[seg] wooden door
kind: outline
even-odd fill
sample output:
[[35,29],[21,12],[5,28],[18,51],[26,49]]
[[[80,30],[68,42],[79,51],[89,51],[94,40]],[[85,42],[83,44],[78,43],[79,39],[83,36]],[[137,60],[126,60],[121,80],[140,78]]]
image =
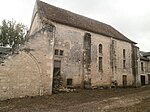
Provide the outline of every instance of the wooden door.
[[127,87],[127,75],[123,75],[122,79],[123,77],[123,87]]
[[142,76],[141,74],[141,85],[145,85],[145,76]]
[[61,78],[62,80],[61,75],[61,61],[57,60],[54,60],[54,64],[53,77],[53,92],[56,92],[59,88],[61,85]]

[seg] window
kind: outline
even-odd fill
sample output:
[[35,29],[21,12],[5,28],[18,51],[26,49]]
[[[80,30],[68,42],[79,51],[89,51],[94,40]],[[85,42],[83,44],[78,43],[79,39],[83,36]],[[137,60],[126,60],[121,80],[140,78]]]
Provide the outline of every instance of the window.
[[102,71],[102,57],[99,57],[99,71]]
[[115,44],[115,40],[112,40],[112,44]]
[[125,49],[123,49],[123,69],[127,68],[126,67],[126,58],[125,60],[126,54]]
[[102,72],[102,54],[101,56],[102,52],[102,44],[99,44],[99,48],[98,46],[99,50],[99,54],[100,54],[98,61],[98,68],[99,72]]
[[63,55],[63,52],[65,51],[61,50],[60,51],[60,55]]
[[144,65],[142,61],[141,64],[141,71],[144,71]]
[[70,78],[71,79],[67,79],[67,86],[71,86],[72,84],[72,79]]
[[99,44],[99,53],[102,53],[102,44]]
[[55,49],[55,55],[60,55],[61,57],[64,53],[64,51],[63,50]]
[[125,69],[126,68],[125,63],[126,65],[126,60],[123,60],[123,68]]
[[125,58],[125,49],[123,49],[123,58]]
[[59,50],[57,49],[55,49],[55,55],[58,55],[59,54]]

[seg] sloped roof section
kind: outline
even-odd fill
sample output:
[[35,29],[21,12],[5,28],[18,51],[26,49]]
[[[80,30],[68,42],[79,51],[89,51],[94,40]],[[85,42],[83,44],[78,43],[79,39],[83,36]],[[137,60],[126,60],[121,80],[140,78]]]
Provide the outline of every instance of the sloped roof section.
[[146,57],[149,56],[150,56],[150,52],[146,52],[140,51],[141,54]]
[[38,9],[46,19],[51,20],[51,21],[63,24],[74,27],[88,31],[96,33],[107,36],[112,37],[116,39],[122,40],[128,42],[136,44],[136,43],[132,41],[119,32],[111,26],[95,20],[79,15],[63,9],[59,8],[43,2],[41,1],[37,1]]

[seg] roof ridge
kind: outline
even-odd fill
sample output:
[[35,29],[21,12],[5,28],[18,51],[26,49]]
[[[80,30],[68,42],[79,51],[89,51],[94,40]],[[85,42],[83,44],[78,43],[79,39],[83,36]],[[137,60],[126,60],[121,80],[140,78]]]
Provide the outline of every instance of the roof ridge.
[[38,10],[40,10],[42,11],[44,16],[49,20],[70,26],[78,28],[92,32],[104,35],[110,37],[112,37],[116,39],[125,41],[136,44],[136,43],[129,39],[113,27],[110,25],[88,17],[82,16],[84,15],[77,14],[75,13],[62,8],[57,7],[39,0],[36,0],[41,2],[38,2]]

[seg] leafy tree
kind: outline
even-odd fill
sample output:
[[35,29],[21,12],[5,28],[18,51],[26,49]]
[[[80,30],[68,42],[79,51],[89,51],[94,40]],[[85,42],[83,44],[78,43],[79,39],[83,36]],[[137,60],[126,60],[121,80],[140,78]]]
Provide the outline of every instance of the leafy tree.
[[13,50],[18,48],[21,44],[23,44],[25,40],[25,36],[27,31],[27,27],[21,23],[15,23],[17,22],[13,20],[11,21],[7,20],[9,21],[4,20],[3,19],[2,24],[0,27],[0,46],[8,46],[12,47]]

